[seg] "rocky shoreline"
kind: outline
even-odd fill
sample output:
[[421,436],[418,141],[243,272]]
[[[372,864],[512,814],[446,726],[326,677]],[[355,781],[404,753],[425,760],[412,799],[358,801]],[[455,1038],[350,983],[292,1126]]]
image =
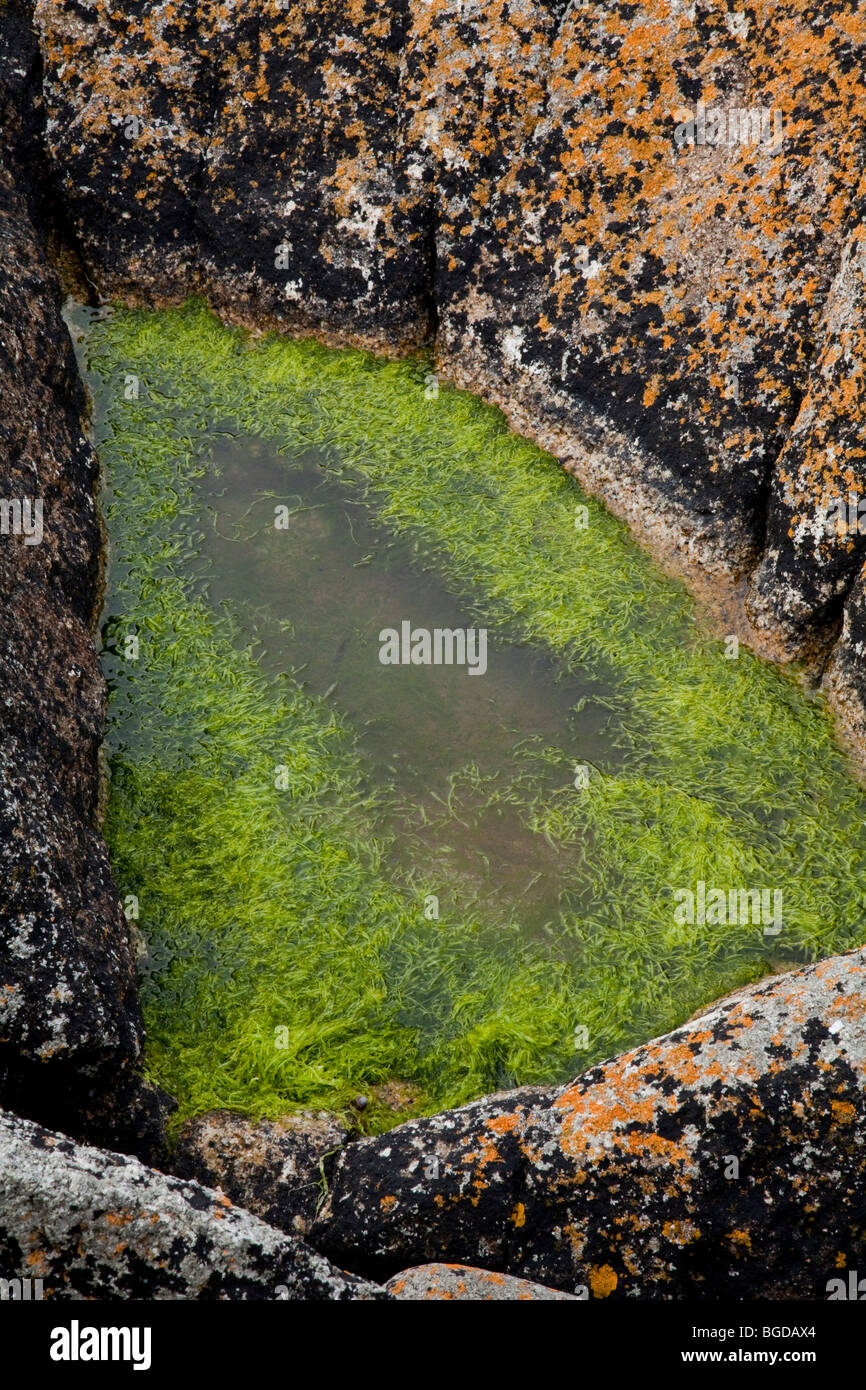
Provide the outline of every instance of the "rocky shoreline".
[[302,1114],[259,1125],[219,1112],[188,1123],[171,1164],[176,1177],[118,1153],[86,1147],[7,1113],[0,1115],[0,1249],[15,1253],[18,1274],[42,1279],[46,1297],[229,1298],[254,1299],[482,1298],[819,1299],[839,1272],[858,1267],[864,1218],[866,1011],[863,1007],[866,951],[860,950],[743,990],[682,1027],[557,1088],[523,1088],[351,1143],[332,1117]]
[[[866,748],[866,618],[860,534],[829,533],[822,519],[833,502],[866,493],[863,17],[838,4],[762,3],[737,22],[716,6],[533,3],[319,6],[315,12],[277,0],[155,3],[135,27],[104,3],[0,3],[0,321],[2,497],[43,499],[43,542],[4,534],[0,543],[0,925],[0,1245],[10,1277],[28,1272],[56,1296],[247,1298],[542,1297],[524,1279],[574,1297],[820,1297],[835,1268],[856,1267],[863,1217],[865,1019],[862,951],[765,982],[690,1024],[557,1089],[501,1096],[350,1144],[326,1120],[245,1134],[209,1116],[210,1140],[188,1133],[168,1176],[164,1124],[171,1103],[140,1080],[142,1029],[130,932],[96,824],[106,692],[93,642],[101,598],[103,539],[85,397],[64,323],[58,261],[77,256],[85,282],[107,299],[162,306],[201,292],[227,320],[398,354],[432,343],[441,375],[503,407],[517,428],[551,450],[667,563],[716,601],[733,629],[778,658],[812,661],[860,763]],[[677,145],[674,132],[705,98],[717,108],[780,112],[784,138],[741,146]]]
[[[640,9],[631,4],[502,3],[493,6],[378,4],[320,7],[315,24],[283,3],[160,4],[135,32],[102,4],[84,14],[72,1],[34,7],[42,63],[48,161],[90,278],[107,297],[156,306],[200,291],[226,319],[395,354],[432,340],[443,375],[507,410],[519,429],[553,451],[687,581],[710,576],[713,590],[749,578],[740,620],[752,643],[782,659],[825,657],[848,613],[830,671],[846,671],[848,724],[856,727],[856,618],[862,536],[829,535],[820,521],[835,498],[864,492],[863,173],[862,21],[832,3],[764,3],[738,21],[713,5]],[[705,93],[712,112],[774,117],[771,140],[677,143],[677,130]]]

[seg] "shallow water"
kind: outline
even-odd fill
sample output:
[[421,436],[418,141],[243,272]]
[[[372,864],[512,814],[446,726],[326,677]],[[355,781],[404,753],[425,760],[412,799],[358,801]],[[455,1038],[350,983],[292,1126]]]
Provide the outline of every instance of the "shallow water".
[[[681,590],[664,579],[616,523],[545,456],[508,433],[498,415],[461,393],[444,390],[431,406],[416,364],[387,364],[284,340],[250,343],[193,306],[173,314],[72,315],[93,388],[112,549],[103,659],[111,690],[108,748],[113,782],[105,831],[121,891],[140,899],[150,1068],[188,1113],[223,1105],[273,1115],[294,1104],[338,1107],[377,1081],[405,1078],[428,1110],[513,1084],[555,1080],[679,1023],[700,1005],[767,970],[857,944],[864,912],[864,796],[848,777],[819,704],[744,651],[734,662],[701,629]],[[406,621],[416,628],[488,628],[486,674],[445,666],[381,665],[379,633]],[[784,931],[767,937],[755,921],[678,921],[672,895],[698,884],[784,891]],[[366,1122],[378,1128],[394,1120],[374,1102]],[[576,535],[575,503],[591,513],[590,528]],[[128,633],[142,644],[134,661],[122,653]],[[131,370],[142,391],[130,399],[121,391]],[[285,762],[291,785],[282,790],[272,774]],[[589,789],[575,787],[575,768],[589,768]],[[275,507],[289,509],[287,529],[274,527]],[[283,1027],[291,1044],[275,1052],[274,1029]]]
[[[355,731],[364,759],[367,789],[383,791],[381,823],[393,834],[395,853],[403,865],[442,877],[452,901],[481,900],[516,913],[528,932],[555,921],[562,907],[562,850],[526,827],[514,802],[515,783],[546,797],[573,792],[573,782],[532,754],[550,744],[568,750],[574,765],[614,768],[622,763],[606,703],[615,690],[564,668],[540,650],[488,632],[485,671],[471,676],[468,665],[381,664],[379,632],[410,620],[414,629],[472,629],[477,621],[405,541],[377,525],[324,451],[309,450],[295,457],[280,456],[264,440],[227,435],[214,446],[210,468],[196,481],[196,497],[208,519],[201,547],[201,588],[212,605],[225,605],[238,618],[244,642],[254,642],[260,668],[272,678],[290,674],[315,696],[324,697]],[[277,506],[290,508],[287,529],[274,527]]]

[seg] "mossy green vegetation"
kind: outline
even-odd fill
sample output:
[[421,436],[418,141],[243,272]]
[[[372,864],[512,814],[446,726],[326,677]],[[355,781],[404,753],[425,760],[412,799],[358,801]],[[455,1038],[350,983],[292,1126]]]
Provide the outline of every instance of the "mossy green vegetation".
[[[159,314],[115,312],[88,323],[83,347],[93,388],[112,554],[106,664],[112,686],[110,714],[111,791],[106,831],[121,892],[139,899],[150,1072],[180,1100],[182,1115],[221,1105],[268,1116],[302,1105],[340,1109],[394,1077],[411,1084],[421,1111],[459,1103],[498,1087],[564,1079],[595,1061],[674,1026],[702,1004],[784,962],[811,959],[861,943],[864,796],[847,771],[821,703],[744,650],[735,661],[697,625],[690,600],[548,456],[508,431],[499,413],[455,389],[432,389],[426,361],[387,362],[365,354],[228,330],[198,304]],[[202,520],[193,494],[222,421],[241,434],[265,438],[289,458],[312,446],[328,450],[334,468],[377,518],[409,541],[489,629],[517,636],[604,680],[630,746],[621,766],[591,768],[587,788],[574,788],[570,748],[545,746],[540,757],[562,773],[558,790],[530,776],[502,791],[529,830],[559,851],[568,900],[554,931],[527,935],[516,912],[471,907],[426,920],[423,899],[441,887],[395,856],[381,793],[368,787],[352,726],[292,676],[267,676],[230,610],[209,604],[199,568]],[[673,891],[707,885],[783,890],[785,924],[776,938],[754,923],[677,923]],[[371,1128],[395,1122],[393,1112],[377,1102],[364,1114]],[[130,635],[138,637],[137,660],[124,656]],[[588,526],[574,525],[579,507],[588,509]]]

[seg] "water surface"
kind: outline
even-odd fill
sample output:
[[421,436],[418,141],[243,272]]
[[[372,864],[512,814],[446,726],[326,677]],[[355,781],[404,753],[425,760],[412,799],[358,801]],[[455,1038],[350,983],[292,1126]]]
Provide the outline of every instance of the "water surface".
[[[565,667],[543,651],[488,630],[485,672],[474,675],[461,665],[382,665],[379,633],[409,620],[415,629],[471,629],[479,621],[406,541],[375,522],[367,506],[336,472],[328,452],[309,449],[297,456],[281,456],[264,441],[225,433],[211,450],[209,469],[196,481],[196,498],[209,520],[202,535],[202,592],[237,617],[244,640],[253,642],[261,669],[273,679],[289,675],[332,705],[353,729],[364,758],[367,788],[384,790],[381,822],[393,835],[399,861],[442,879],[446,897],[487,899],[516,914],[532,933],[558,920],[562,907],[577,907],[577,898],[562,889],[564,849],[528,828],[518,806],[530,789],[537,796],[574,795],[575,767],[613,768],[623,764],[609,703],[615,689]],[[571,761],[566,775],[539,756],[550,745],[566,750]],[[275,526],[276,508],[289,508],[288,527]]]

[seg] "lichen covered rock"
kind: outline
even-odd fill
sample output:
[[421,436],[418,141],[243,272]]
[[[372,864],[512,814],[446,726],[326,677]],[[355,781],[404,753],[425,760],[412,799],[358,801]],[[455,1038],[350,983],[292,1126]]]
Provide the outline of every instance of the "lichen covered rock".
[[384,1286],[394,1299],[404,1301],[569,1301],[574,1296],[521,1279],[463,1265],[432,1264],[405,1270],[392,1277]]
[[[863,314],[864,14],[835,0],[767,0],[737,11],[706,0],[592,0],[574,7],[557,0],[400,0],[399,4],[304,5],[298,0],[163,0],[135,18],[105,3],[41,0],[36,6],[50,160],[92,277],[106,294],[163,303],[200,289],[229,318],[393,353],[434,338],[439,372],[502,406],[515,426],[549,448],[665,559],[690,578],[738,631],[772,656],[824,658],[861,560],[864,539],[824,529],[827,505],[866,490]],[[866,682],[851,672],[849,727],[858,740]]]
[[760,983],[676,1031],[593,1069],[542,1100],[494,1097],[348,1146],[337,1159],[331,1189],[311,1239],[332,1258],[380,1278],[413,1263],[473,1263],[588,1297],[701,1298],[823,1298],[828,1278],[862,1260],[866,1210],[866,949]]
[[35,6],[46,71],[47,142],[67,207],[94,279],[107,294],[166,300],[205,288],[218,308],[236,318],[372,345],[412,346],[426,337],[429,324],[429,245],[418,182],[399,149],[400,101],[398,79],[408,8],[361,0],[348,8],[335,0],[312,7],[275,0],[223,0],[217,4],[170,0],[149,7],[141,22],[101,1],[93,6],[47,3]]
[[326,1259],[196,1183],[165,1176],[131,1158],[87,1147],[0,1111],[0,1258],[5,1278],[41,1279],[45,1299],[165,1299],[348,1300],[388,1297],[383,1291],[331,1266]]
[[[61,313],[60,284],[11,171],[24,169],[32,132],[24,120],[15,119],[33,62],[16,63],[12,37],[23,35],[20,7],[14,6],[0,51],[0,110],[12,114],[0,134],[0,497],[0,1057],[0,1099],[35,1118],[49,1119],[101,1139],[111,1129],[118,1144],[142,1142],[147,1153],[160,1146],[161,1104],[133,1075],[143,1042],[130,937],[102,842],[93,824],[100,796],[99,747],[104,734],[105,687],[92,637],[100,600],[102,536],[95,496],[98,477],[96,455],[81,430],[86,401]],[[117,1127],[106,1117],[115,1107]]]
[[249,1209],[271,1225],[303,1234],[313,1221],[333,1158],[345,1142],[348,1133],[336,1118],[326,1113],[300,1112],[284,1116],[279,1122],[265,1121],[254,1122],[229,1111],[213,1111],[185,1123],[173,1156],[173,1171],[178,1175],[218,1189],[234,1202]]
[[[445,372],[500,402],[519,426],[540,434],[572,469],[660,551],[735,577],[753,566],[763,547],[765,504],[778,457],[805,392],[811,363],[831,332],[826,308],[833,286],[850,313],[852,299],[839,280],[840,259],[856,214],[865,118],[860,84],[863,25],[835,4],[767,3],[736,14],[716,5],[597,3],[569,8],[542,67],[546,101],[530,137],[504,162],[488,206],[465,225],[459,289],[441,305],[438,355]],[[863,431],[862,401],[852,427]]]
[[33,1062],[76,1057],[93,1065],[135,1054],[139,1042],[134,972],[125,923],[109,868],[107,853],[96,832],[78,817],[53,785],[50,766],[34,751],[8,736],[0,746],[0,840],[4,845],[4,871],[0,900],[4,932],[0,1017],[4,1056],[13,1045],[19,1058]]

